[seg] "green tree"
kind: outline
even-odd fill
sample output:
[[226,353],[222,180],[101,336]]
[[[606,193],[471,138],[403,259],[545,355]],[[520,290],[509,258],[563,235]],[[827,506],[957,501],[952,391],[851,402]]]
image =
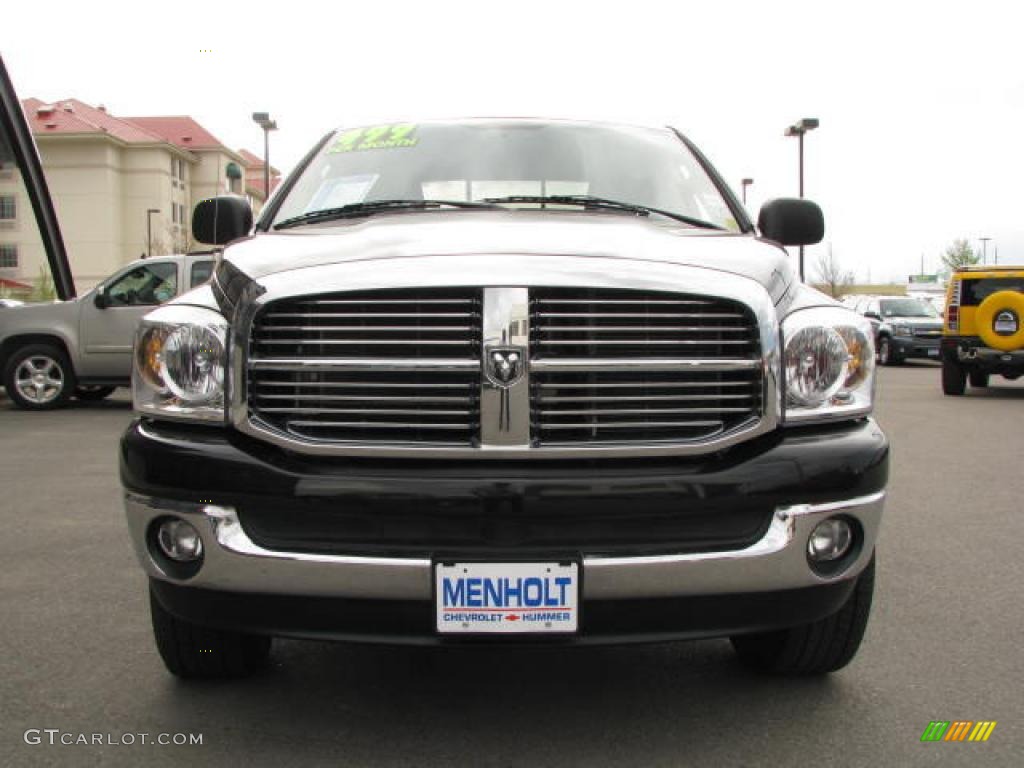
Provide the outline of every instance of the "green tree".
[[39,273],[34,289],[29,300],[36,302],[53,302],[56,298],[56,292],[52,278],[48,269],[44,266],[40,266]]
[[970,266],[978,263],[980,258],[973,250],[967,239],[956,239],[946,250],[942,257],[943,264],[950,272],[965,266]]

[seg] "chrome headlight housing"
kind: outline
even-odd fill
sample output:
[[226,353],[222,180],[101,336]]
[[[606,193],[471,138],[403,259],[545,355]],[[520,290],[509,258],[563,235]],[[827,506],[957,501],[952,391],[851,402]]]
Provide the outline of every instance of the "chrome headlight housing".
[[225,396],[224,387],[227,356],[228,323],[223,316],[212,310],[194,306],[170,305],[151,312],[141,321],[136,334],[133,362],[132,385],[134,407],[139,413],[174,419],[223,422],[225,417]]
[[913,329],[910,325],[902,324],[894,324],[892,327],[894,336],[908,337],[913,335]]
[[785,384],[785,422],[790,424],[822,420],[837,420],[857,417],[870,413],[873,407],[875,372],[875,352],[872,328],[866,319],[848,310],[840,308],[819,307],[796,311],[783,321],[783,377]]

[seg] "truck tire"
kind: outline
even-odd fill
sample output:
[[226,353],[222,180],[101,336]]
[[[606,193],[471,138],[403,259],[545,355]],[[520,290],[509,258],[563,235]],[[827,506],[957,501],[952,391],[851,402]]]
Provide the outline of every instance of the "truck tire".
[[812,623],[773,632],[735,636],[730,639],[742,664],[759,671],[785,675],[821,675],[839,670],[850,662],[858,650],[869,618],[874,585],[875,559],[873,554],[872,559],[857,579],[853,592],[840,610],[832,615]]
[[178,677],[186,679],[205,679],[238,678],[250,675],[267,665],[272,638],[200,626],[177,618],[165,610],[151,589],[150,602],[153,631],[159,653],[168,671]]
[[4,372],[3,381],[8,396],[17,407],[28,410],[49,410],[65,406],[75,390],[75,377],[70,361],[64,351],[59,346],[48,344],[28,344],[14,351]]
[[890,338],[884,335],[879,341],[878,356],[880,364],[886,366],[898,365],[902,363],[904,359],[893,348]]
[[107,398],[115,391],[116,387],[106,386],[79,386],[75,388],[75,398],[84,402],[98,402]]
[[960,396],[965,395],[967,379],[967,373],[963,366],[947,357],[942,361],[942,388],[945,395],[956,396]]

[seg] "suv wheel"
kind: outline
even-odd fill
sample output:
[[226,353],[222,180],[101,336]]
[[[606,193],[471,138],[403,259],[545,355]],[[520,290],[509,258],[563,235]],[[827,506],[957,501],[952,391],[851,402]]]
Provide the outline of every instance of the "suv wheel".
[[21,347],[11,356],[3,378],[3,382],[8,395],[17,407],[30,410],[46,410],[61,407],[67,403],[74,391],[75,379],[69,359],[61,348],[46,344],[34,344]]
[[989,383],[989,375],[987,372],[979,371],[971,371],[969,374],[969,382],[972,388],[987,388]]
[[893,350],[890,337],[882,337],[879,342],[878,354],[879,362],[884,366],[896,365],[902,362],[902,358]]
[[954,396],[963,396],[966,390],[967,374],[963,366],[947,357],[943,359],[942,366],[942,386],[944,394]]
[[858,650],[869,618],[874,586],[875,560],[873,555],[871,561],[858,577],[853,592],[840,610],[832,615],[812,623],[779,631],[731,637],[731,642],[741,662],[758,671],[789,675],[820,675],[839,670],[850,662]]
[[272,638],[200,626],[177,618],[165,610],[151,589],[150,600],[152,624],[157,648],[168,671],[181,678],[194,679],[236,678],[250,675],[267,665]]

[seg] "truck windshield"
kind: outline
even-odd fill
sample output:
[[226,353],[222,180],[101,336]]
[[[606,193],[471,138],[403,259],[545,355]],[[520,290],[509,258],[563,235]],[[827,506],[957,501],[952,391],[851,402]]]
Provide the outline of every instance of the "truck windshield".
[[917,299],[893,299],[893,300],[881,300],[881,312],[883,317],[928,317],[926,318],[939,317],[935,309],[925,302]]
[[[310,221],[322,221],[307,214],[378,201],[439,201],[466,202],[499,200],[501,207],[552,210],[612,210],[608,207],[565,200],[582,196],[655,209],[731,231],[740,229],[726,200],[685,144],[670,131],[596,124],[518,120],[475,120],[471,121],[391,124],[341,130],[332,135],[283,200],[271,226],[306,215]],[[367,215],[385,210],[423,210],[412,207],[370,207],[365,208]],[[557,203],[535,199],[561,197]]]

